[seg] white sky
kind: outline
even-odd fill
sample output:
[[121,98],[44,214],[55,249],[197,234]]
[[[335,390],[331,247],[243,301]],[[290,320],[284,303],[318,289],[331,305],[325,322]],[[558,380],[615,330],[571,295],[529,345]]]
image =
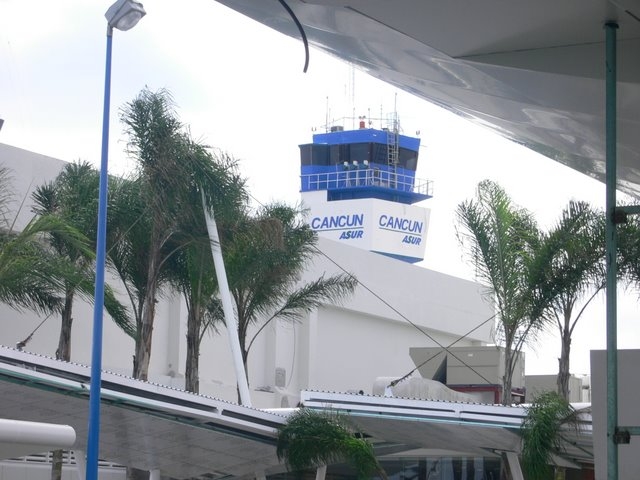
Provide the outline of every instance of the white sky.
[[[118,119],[118,109],[146,86],[152,89],[166,88],[173,94],[181,120],[189,125],[194,136],[239,158],[243,172],[249,179],[250,192],[260,201],[281,200],[299,202],[299,144],[311,142],[312,128],[324,125],[326,117],[369,115],[374,118],[393,110],[395,101],[405,134],[412,135],[419,130],[422,143],[417,176],[434,181],[434,198],[421,204],[432,209],[424,267],[469,279],[473,273],[464,261],[454,233],[454,211],[459,202],[472,196],[478,182],[487,177],[501,184],[517,203],[533,211],[542,226],[550,226],[570,199],[586,200],[597,206],[604,206],[604,185],[499,137],[422,100],[388,86],[316,50],[311,50],[309,72],[302,73],[304,54],[302,43],[277,33],[210,0],[144,0],[148,14],[131,32],[114,32],[111,106],[110,173],[122,173],[133,166],[124,153],[125,142]],[[0,117],[6,121],[0,135],[0,142],[70,161],[81,159],[100,165],[106,22],[103,15],[112,0],[0,0]],[[573,334],[572,364],[574,373],[589,373],[589,350],[605,348],[604,296],[600,296]],[[640,330],[636,326],[637,294],[623,292],[619,301],[619,348],[640,348]],[[556,373],[559,339],[548,334],[526,355],[527,374]]]

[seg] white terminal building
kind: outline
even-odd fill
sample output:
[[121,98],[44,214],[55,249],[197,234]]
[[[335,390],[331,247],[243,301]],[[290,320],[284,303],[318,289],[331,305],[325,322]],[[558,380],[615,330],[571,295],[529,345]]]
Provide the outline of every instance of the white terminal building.
[[[427,411],[451,416],[449,402],[464,402],[471,409],[483,409],[468,402],[492,403],[498,398],[501,379],[499,352],[491,343],[493,311],[480,285],[415,265],[428,247],[428,210],[415,204],[431,197],[430,184],[415,179],[419,141],[399,134],[394,126],[384,129],[363,128],[348,132],[338,128],[314,136],[313,143],[301,146],[301,193],[310,226],[319,233],[318,252],[307,267],[301,282],[348,271],[360,281],[355,293],[340,305],[325,304],[296,323],[273,321],[257,336],[248,358],[249,387],[253,409],[238,410],[235,371],[226,332],[209,333],[202,341],[200,363],[200,397],[183,392],[186,357],[187,310],[179,295],[166,292],[157,305],[148,383],[130,379],[135,343],[105,317],[104,327],[103,368],[108,386],[103,403],[105,422],[119,426],[101,433],[101,457],[107,462],[101,468],[103,478],[125,478],[121,465],[131,465],[179,478],[199,476],[216,469],[213,478],[251,475],[253,461],[269,475],[284,471],[268,445],[282,416],[256,409],[334,404],[339,409],[340,391],[356,397],[367,415],[379,416],[385,408],[415,410],[410,402],[382,397],[439,398]],[[14,421],[36,421],[71,424],[77,433],[70,462],[76,464],[86,446],[86,385],[92,345],[92,305],[80,302],[74,307],[71,364],[30,355],[26,352],[55,357],[61,319],[54,315],[47,318],[1,305],[0,356],[0,403],[5,417]],[[456,447],[470,438],[464,429],[456,431],[457,419],[438,436],[416,435],[421,422],[381,429],[379,441],[405,445],[399,451],[412,452],[421,443],[428,449],[419,454],[421,468],[441,468],[443,480],[462,467],[468,474],[499,470],[500,455],[484,448],[491,443],[497,452],[514,446],[520,417],[511,426],[512,411],[504,411],[504,429],[483,432],[483,446]],[[31,193],[37,186],[54,179],[66,164],[62,161],[0,143],[0,163],[13,172],[14,192],[25,199],[16,224],[24,226],[29,217]],[[48,461],[0,460],[0,479],[21,475],[34,480],[49,478]],[[243,461],[229,457],[227,450],[236,437],[230,438],[225,422],[235,429],[249,429],[242,437],[248,443],[233,455],[248,457]],[[184,415],[211,416],[204,419],[205,432]],[[106,279],[116,292],[125,293],[115,276]],[[337,392],[326,401],[308,392]],[[210,442],[205,450],[189,447],[191,442]],[[458,393],[422,378],[440,379]],[[183,440],[170,442],[166,432],[172,431]],[[458,354],[442,351],[454,342]],[[414,371],[412,375],[392,387],[388,385]],[[14,348],[19,342],[26,343],[21,353]],[[407,432],[396,439],[393,432]],[[172,455],[158,454],[166,448]]]

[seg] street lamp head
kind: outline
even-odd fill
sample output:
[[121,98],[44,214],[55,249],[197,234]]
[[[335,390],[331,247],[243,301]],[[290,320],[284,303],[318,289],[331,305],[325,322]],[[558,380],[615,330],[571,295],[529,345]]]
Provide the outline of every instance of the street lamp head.
[[105,15],[106,18],[110,27],[123,31],[133,28],[146,13],[141,3],[133,0],[117,0],[107,11]]

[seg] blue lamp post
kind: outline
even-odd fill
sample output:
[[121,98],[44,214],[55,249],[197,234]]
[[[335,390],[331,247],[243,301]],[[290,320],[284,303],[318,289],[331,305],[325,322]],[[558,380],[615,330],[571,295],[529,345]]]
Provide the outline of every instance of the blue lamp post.
[[101,163],[99,185],[99,198],[96,255],[96,271],[93,328],[89,416],[87,451],[86,480],[98,480],[98,465],[100,422],[100,400],[103,320],[105,271],[106,255],[106,228],[108,177],[108,150],[111,76],[112,36],[114,28],[123,31],[133,28],[146,13],[141,3],[131,0],[117,0],[107,11],[105,16],[108,21],[105,78]]

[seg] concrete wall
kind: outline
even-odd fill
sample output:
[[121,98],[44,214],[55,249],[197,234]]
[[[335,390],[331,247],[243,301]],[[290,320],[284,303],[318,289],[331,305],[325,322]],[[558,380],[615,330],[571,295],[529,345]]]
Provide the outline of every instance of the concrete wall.
[[[526,397],[526,403],[534,401],[541,393],[551,391],[557,392],[557,375],[528,375],[525,377]],[[590,402],[590,390],[589,379],[585,377],[579,377],[571,375],[569,379],[569,402]]]
[[31,208],[32,203],[30,199],[32,193],[36,187],[54,178],[63,168],[66,162],[50,157],[23,150],[15,147],[0,143],[0,167],[8,167],[12,181],[13,206],[15,215],[11,215],[8,219],[11,222],[16,221],[15,228],[19,230],[23,228],[32,217]]

